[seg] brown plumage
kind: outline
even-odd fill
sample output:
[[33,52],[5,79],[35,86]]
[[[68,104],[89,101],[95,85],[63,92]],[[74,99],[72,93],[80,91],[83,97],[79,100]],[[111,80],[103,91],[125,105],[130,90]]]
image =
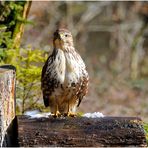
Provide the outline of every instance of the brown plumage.
[[47,60],[42,70],[41,86],[43,94],[43,97],[44,103],[46,107],[50,106],[51,112],[56,116],[61,115],[59,114],[65,115],[72,116],[75,114],[76,108],[80,105],[81,101],[86,94],[87,93],[88,85],[88,74],[86,70],[85,65],[79,54],[76,51],[73,44],[73,39],[71,33],[66,29],[59,29],[54,33],[54,37],[53,42],[54,48],[52,53]]

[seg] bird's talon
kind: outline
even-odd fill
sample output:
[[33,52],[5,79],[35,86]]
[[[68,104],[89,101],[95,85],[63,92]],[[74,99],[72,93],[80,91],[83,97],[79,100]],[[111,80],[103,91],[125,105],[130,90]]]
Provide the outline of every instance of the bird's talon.
[[68,113],[64,113],[63,115],[64,117],[68,116]]
[[76,117],[76,114],[74,113],[68,113],[68,115],[66,116],[71,117]]
[[53,115],[53,118],[57,118],[57,115]]
[[54,118],[61,117],[61,115],[59,111],[55,112],[57,113],[52,114],[52,115]]

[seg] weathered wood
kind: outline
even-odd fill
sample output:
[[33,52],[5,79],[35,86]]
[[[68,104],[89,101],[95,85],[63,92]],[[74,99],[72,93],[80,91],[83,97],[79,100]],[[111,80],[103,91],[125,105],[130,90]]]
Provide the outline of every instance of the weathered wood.
[[6,65],[4,66],[0,66],[0,146],[7,146],[11,145],[11,141],[12,142],[8,134],[8,128],[10,132],[12,128],[10,128],[13,124],[15,116],[15,67],[14,67],[10,65]]
[[18,139],[19,145],[23,147],[26,146],[46,146],[79,147],[84,147],[113,146],[146,146],[146,141],[143,128],[140,119],[135,117],[131,118],[127,117],[115,117],[93,118],[80,117],[72,118],[60,118],[54,119],[53,117],[45,118],[36,118],[32,119],[27,116],[17,116],[18,124]]

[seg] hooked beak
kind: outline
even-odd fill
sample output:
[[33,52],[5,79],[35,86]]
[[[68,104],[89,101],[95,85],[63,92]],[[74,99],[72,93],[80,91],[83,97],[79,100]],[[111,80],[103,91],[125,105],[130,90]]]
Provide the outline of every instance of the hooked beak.
[[55,32],[54,34],[54,38],[53,43],[56,48],[58,48],[62,49],[64,47],[62,47],[64,43],[64,34],[63,33]]
[[58,37],[59,37],[60,40],[63,40],[64,34],[63,33],[59,33]]
[[63,38],[64,34],[62,33],[56,32],[54,35],[55,41],[56,39],[63,40]]

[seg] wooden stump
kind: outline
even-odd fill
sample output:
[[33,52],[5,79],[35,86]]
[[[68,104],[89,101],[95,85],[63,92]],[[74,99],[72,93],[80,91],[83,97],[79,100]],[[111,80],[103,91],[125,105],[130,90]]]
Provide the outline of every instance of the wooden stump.
[[11,140],[11,134],[8,135],[9,132],[13,130],[14,129],[9,127],[12,127],[15,116],[15,67],[14,67],[10,65],[6,65],[4,66],[0,66],[0,146],[7,146],[11,145],[11,141],[13,143]]
[[135,117],[115,117],[93,118],[80,117],[72,118],[60,118],[54,119],[53,117],[45,118],[36,118],[32,119],[27,116],[17,116],[18,124],[18,142],[21,147],[30,146],[44,146],[49,147],[53,146],[72,147],[86,147],[115,146],[137,146],[141,147],[142,146],[146,146],[146,141],[143,128],[140,119]]

